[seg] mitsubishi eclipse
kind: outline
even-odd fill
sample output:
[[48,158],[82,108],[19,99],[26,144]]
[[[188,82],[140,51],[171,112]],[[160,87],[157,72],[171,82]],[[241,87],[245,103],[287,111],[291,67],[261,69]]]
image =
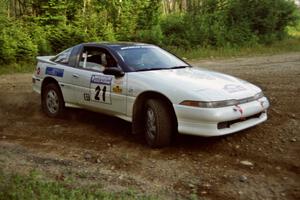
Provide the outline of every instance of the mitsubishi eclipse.
[[85,43],[69,48],[55,56],[43,56],[37,57],[38,62],[32,79],[33,83],[33,90],[41,94],[41,103],[43,111],[50,117],[58,117],[62,115],[65,107],[82,108],[118,117],[132,123],[132,133],[144,133],[147,143],[152,147],[161,147],[170,144],[172,134],[177,133],[204,136],[220,136],[236,132],[259,124],[267,120],[267,110],[270,104],[260,88],[250,83],[229,75],[194,67],[170,53],[154,45],[138,43]]

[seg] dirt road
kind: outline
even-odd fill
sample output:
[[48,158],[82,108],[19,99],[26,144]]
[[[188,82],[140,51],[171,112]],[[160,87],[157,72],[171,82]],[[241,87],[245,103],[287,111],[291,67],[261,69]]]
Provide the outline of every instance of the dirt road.
[[141,137],[130,134],[130,124],[116,118],[81,110],[69,109],[66,119],[49,119],[41,112],[39,96],[31,91],[31,74],[5,75],[0,77],[0,168],[7,172],[16,172],[26,174],[32,170],[36,170],[46,177],[76,186],[83,185],[96,185],[106,191],[121,191],[130,188],[141,194],[157,195],[161,199],[189,198],[210,199],[300,199],[300,136],[300,53],[289,54],[250,58],[235,58],[227,60],[213,60],[191,61],[195,66],[200,66],[234,75],[260,86],[269,98],[271,103],[268,121],[256,127],[226,137],[206,138],[187,136],[180,136],[172,146],[162,149],[149,149]]

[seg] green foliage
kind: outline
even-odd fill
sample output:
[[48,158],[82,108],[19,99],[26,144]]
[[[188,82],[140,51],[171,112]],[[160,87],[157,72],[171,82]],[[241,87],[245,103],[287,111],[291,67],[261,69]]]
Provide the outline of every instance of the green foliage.
[[189,8],[189,12],[183,14],[167,15],[163,20],[161,24],[164,35],[168,38],[167,45],[189,48],[191,46],[200,46],[205,47],[210,46],[217,47],[254,45],[259,44],[269,44],[277,40],[283,39],[286,35],[285,28],[289,25],[293,25],[297,21],[297,17],[295,13],[297,10],[293,2],[284,0],[206,0]]
[[29,23],[27,27],[26,26],[27,32],[28,32],[33,43],[37,45],[38,54],[41,55],[46,55],[52,52],[52,50],[49,39],[48,38],[47,32],[45,28],[37,25],[33,23]]
[[134,39],[135,41],[140,42],[149,43],[158,45],[162,45],[164,41],[164,36],[160,26],[158,25],[151,27],[151,29],[149,30],[142,30],[138,31],[136,37]]
[[3,64],[3,62],[0,66],[0,75],[5,74],[23,73],[32,73],[34,71],[36,64],[35,62],[31,61],[21,61],[17,63]]
[[[297,24],[294,26],[288,26],[287,29],[288,35],[293,36],[291,37],[296,37],[300,38],[300,19]],[[300,17],[300,12],[299,15]]]
[[247,45],[238,47],[239,46],[233,47],[228,46],[224,47],[200,47],[202,46],[186,49],[178,47],[168,47],[167,49],[176,55],[189,59],[196,59],[203,58],[205,59],[224,58],[243,57],[263,55],[271,55],[290,52],[300,52],[300,37],[298,38],[288,38],[284,40],[280,41],[276,41],[269,45],[262,44],[258,44],[254,45],[252,44],[248,46]]
[[[162,29],[164,35],[167,40],[165,40],[165,45],[170,46],[190,47],[190,40],[188,39],[189,35],[189,31],[187,29],[186,22],[184,18],[184,15],[180,14],[171,14],[162,19],[161,25]],[[190,32],[191,35],[194,32]]]
[[71,199],[69,200],[78,199],[104,199],[108,200],[117,199],[158,199],[153,197],[143,195],[139,195],[136,193],[130,190],[119,193],[109,193],[101,191],[97,186],[92,186],[88,188],[80,188],[69,185],[64,184],[60,182],[48,181],[42,180],[38,175],[38,173],[34,172],[29,176],[11,175],[6,175],[2,172],[0,172],[0,200],[12,200],[17,199],[27,200],[38,199]]
[[41,1],[38,5],[40,8],[39,12],[40,12],[38,17],[35,18],[35,20],[38,20],[41,25],[55,25],[64,24],[66,21],[66,17],[65,13],[66,9],[66,1],[62,0],[49,0],[47,1]]
[[73,26],[69,25],[63,25],[59,26],[48,26],[46,30],[47,30],[47,37],[51,47],[55,52],[59,52],[63,50],[79,43],[81,43],[85,41],[86,33],[77,31]]
[[297,18],[294,12],[297,10],[293,2],[284,0],[275,0],[253,1],[235,0],[228,6],[227,11],[227,16],[230,16],[227,21],[229,28],[234,27],[234,28],[243,27],[247,29],[249,33],[254,35],[258,37],[260,43],[271,43],[278,39],[282,39],[285,35],[285,27],[296,22]]
[[142,30],[142,29],[146,29],[149,30],[158,25],[159,25],[160,21],[161,14],[161,0],[145,0],[140,2],[142,2],[142,4],[138,10],[137,29]]
[[13,22],[9,20],[6,20],[2,18],[0,28],[0,63],[5,63],[22,61],[31,60],[36,54],[37,56],[37,45],[34,44],[28,33],[25,28],[21,26],[22,25],[18,22]]
[[[70,0],[23,0],[24,3],[14,3],[10,0],[0,0],[0,63],[11,63],[29,60],[34,60],[35,55],[45,55],[54,54],[66,48],[82,42],[113,41],[120,40],[137,41],[157,44],[165,47],[189,49],[194,48],[234,47],[253,46],[260,44],[269,44],[287,37],[287,31],[296,37],[298,32],[295,28],[300,17],[299,10],[291,0],[198,0],[188,1],[185,8],[182,0],[84,0],[80,1]],[[172,6],[168,10],[164,7],[166,2]]]

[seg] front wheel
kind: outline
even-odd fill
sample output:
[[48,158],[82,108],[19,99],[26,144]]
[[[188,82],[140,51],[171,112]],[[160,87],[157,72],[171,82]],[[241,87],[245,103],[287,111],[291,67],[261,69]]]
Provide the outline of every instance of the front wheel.
[[62,116],[64,108],[64,101],[61,93],[60,90],[56,84],[51,83],[47,85],[46,84],[44,91],[43,90],[42,103],[42,108],[46,115],[50,117],[58,117]]
[[145,137],[147,142],[149,146],[154,148],[157,147],[161,147],[169,145],[171,140],[172,130],[173,132],[172,118],[168,108],[168,105],[161,100],[157,99],[151,99],[146,102],[145,109]]

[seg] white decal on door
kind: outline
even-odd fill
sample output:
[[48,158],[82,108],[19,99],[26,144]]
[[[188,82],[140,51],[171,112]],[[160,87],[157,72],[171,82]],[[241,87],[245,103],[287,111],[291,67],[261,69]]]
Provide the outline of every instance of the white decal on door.
[[111,90],[112,78],[111,76],[99,75],[92,75],[90,85],[90,92],[91,100],[95,102],[103,103],[107,104],[111,104]]

